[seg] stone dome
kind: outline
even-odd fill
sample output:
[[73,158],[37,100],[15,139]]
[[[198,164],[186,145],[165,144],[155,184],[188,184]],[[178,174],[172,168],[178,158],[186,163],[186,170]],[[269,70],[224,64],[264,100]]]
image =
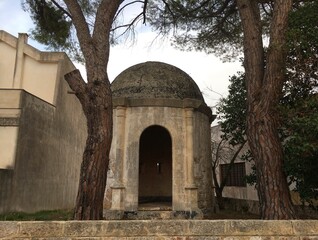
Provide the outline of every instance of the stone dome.
[[133,66],[125,70],[116,77],[111,86],[113,98],[121,98],[142,99],[153,98],[176,99],[192,99],[204,101],[202,94],[196,83],[194,81],[189,75],[177,67],[161,62],[145,62]]

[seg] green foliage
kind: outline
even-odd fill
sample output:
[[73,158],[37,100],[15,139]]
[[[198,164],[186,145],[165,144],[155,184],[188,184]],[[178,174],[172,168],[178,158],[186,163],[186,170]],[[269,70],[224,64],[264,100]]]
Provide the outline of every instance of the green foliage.
[[309,1],[298,8],[291,14],[289,19],[288,42],[287,46],[289,51],[289,55],[287,61],[287,81],[284,87],[284,96],[281,102],[280,111],[282,114],[282,129],[281,133],[284,138],[285,170],[289,177],[290,183],[294,183],[294,190],[298,192],[303,201],[312,204],[312,200],[318,198],[318,179],[317,177],[318,167],[318,100],[317,96],[318,76],[318,1]]
[[48,46],[50,46],[54,49],[67,48],[71,46],[68,40],[70,36],[71,26],[71,21],[67,17],[63,11],[57,8],[50,2],[42,0],[25,0],[24,5],[24,9],[30,11],[31,17],[35,24],[35,28],[31,32],[32,37],[36,40]]
[[[279,107],[279,111],[281,114],[281,128],[280,130],[283,142],[285,171],[292,186],[294,191],[298,192],[302,201],[309,203],[312,207],[314,205],[312,200],[318,199],[318,180],[317,176],[318,168],[318,96],[313,88],[306,91],[303,88],[304,95],[300,97],[293,96],[293,92],[284,93],[291,99],[296,100],[292,102],[282,101]],[[224,132],[223,138],[230,141],[235,144],[237,140],[241,140],[245,138],[246,125],[244,120],[246,116],[246,92],[244,74],[240,73],[238,75],[231,77],[229,89],[230,93],[228,97],[222,100],[218,109],[222,116],[223,121],[221,125]],[[247,184],[254,185],[256,182],[256,170],[254,164],[252,173],[246,177]],[[247,150],[240,159],[248,161],[252,160],[251,152]],[[291,89],[290,85],[284,89]],[[300,89],[301,86],[294,86]]]
[[[47,46],[48,49],[56,51],[65,51],[71,59],[81,63],[85,63],[81,48],[77,38],[77,34],[73,23],[71,14],[68,10],[63,0],[22,0],[22,8],[29,13],[34,22],[35,26],[30,32],[30,37]],[[110,32],[110,44],[117,44],[120,39],[124,38],[128,39],[129,37],[134,38],[134,27],[144,16],[141,9],[141,13],[128,23],[127,20],[122,16],[126,14],[125,9],[131,6],[143,6],[144,2],[140,1],[127,1],[127,4],[121,6],[113,20],[113,27]],[[83,15],[90,33],[92,35],[94,31],[95,21],[98,7],[102,0],[77,0],[80,6]]]
[[[57,51],[64,51],[75,61],[84,63],[84,60],[79,43],[76,36],[76,32],[72,22],[72,17],[65,6],[63,1],[35,0],[22,0],[22,6],[25,11],[29,12],[32,19],[35,25],[34,29],[31,29],[30,36],[37,41],[45,45],[50,49]],[[91,31],[93,30],[93,26],[98,5],[101,0],[80,0],[79,3],[87,23]]]
[[[147,20],[156,31],[166,35],[172,32],[173,36],[173,45],[178,48],[185,50],[193,50],[202,51],[215,54],[221,57],[225,60],[230,60],[237,57],[242,53],[243,45],[243,35],[240,17],[238,11],[235,0],[200,0],[196,1],[188,0],[180,0],[176,1],[172,0],[154,0],[149,2]],[[272,13],[272,6],[271,1],[264,1],[259,4],[259,8],[261,19],[260,19],[263,29],[263,36],[267,35],[269,31],[269,24]]]
[[239,72],[237,76],[233,76],[229,79],[230,83],[228,90],[229,90],[229,94],[226,98],[222,98],[219,103],[217,108],[217,112],[221,121],[221,129],[223,133],[222,138],[229,142],[233,146],[242,143],[246,141],[246,105],[247,97],[244,74],[245,73]]
[[[245,74],[242,72],[238,72],[237,75],[232,76],[229,80],[230,84],[228,88],[229,92],[228,96],[226,98],[222,98],[219,103],[217,109],[217,113],[219,117],[221,128],[222,133],[221,138],[230,144],[232,147],[237,148],[238,145],[243,144],[247,141],[246,136],[246,126],[247,104],[247,95],[245,83]],[[240,153],[240,159],[246,161],[253,161],[253,159],[250,150],[241,149],[239,153]],[[254,171],[253,174],[246,177],[245,181],[250,184],[251,183],[255,184],[256,176]]]
[[14,212],[4,214],[0,214],[0,221],[38,221],[59,220],[71,220],[72,218],[73,210],[54,210],[50,211],[41,211],[34,213]]
[[317,48],[318,36],[317,31],[318,13],[317,15],[318,9],[318,1],[317,0],[313,1],[310,1],[294,10],[289,16],[288,37],[289,40],[288,43],[289,50],[293,52],[293,55],[302,56],[307,58],[317,54]]
[[285,170],[289,177],[290,182],[294,183],[294,190],[298,192],[302,200],[311,204],[313,199],[318,199],[318,179],[317,175],[318,171],[318,95],[314,95],[303,99],[299,99],[294,107],[286,106],[282,107],[284,113],[284,130],[286,133],[287,137],[284,143],[285,163]]
[[287,83],[284,87],[285,97],[281,100],[285,103],[289,103],[296,102],[298,98],[304,98],[309,96],[318,86],[318,13],[318,0],[314,1],[309,1],[290,14],[289,21],[289,25],[287,35],[288,42],[287,43],[288,52],[289,52],[287,60]]
[[242,49],[242,31],[240,19],[236,7],[236,1],[232,0],[228,1],[218,0],[212,0],[208,1],[204,0],[193,1],[189,0],[181,0],[177,1],[169,0],[164,1],[158,0],[150,1],[147,11],[147,20],[153,28],[161,33],[166,34],[173,32],[174,38],[173,43],[176,47],[187,50],[193,50],[204,51],[208,53],[214,53],[220,56],[224,56],[230,58],[238,55]]

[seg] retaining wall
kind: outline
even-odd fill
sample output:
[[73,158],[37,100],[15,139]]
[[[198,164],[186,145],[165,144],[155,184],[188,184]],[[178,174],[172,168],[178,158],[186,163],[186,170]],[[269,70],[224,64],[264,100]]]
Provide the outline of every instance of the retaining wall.
[[284,240],[314,240],[318,240],[318,220],[312,220],[274,221],[252,220],[154,220],[140,220],[136,221],[77,221],[13,222],[0,222],[0,239],[99,239],[141,239],[145,240],[164,239],[184,240],[188,239],[223,240],[277,240],[275,239]]

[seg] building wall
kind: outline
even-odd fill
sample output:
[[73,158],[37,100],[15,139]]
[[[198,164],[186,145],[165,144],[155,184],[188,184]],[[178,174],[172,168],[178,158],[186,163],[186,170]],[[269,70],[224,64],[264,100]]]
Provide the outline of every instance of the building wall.
[[[189,208],[187,188],[189,188],[189,183],[198,188],[198,199],[199,207],[206,210],[213,207],[213,201],[211,177],[209,161],[210,154],[209,121],[208,117],[204,114],[198,111],[194,111],[190,110],[193,123],[191,126],[193,137],[188,137],[193,143],[191,150],[187,147],[187,121],[185,108],[175,107],[147,106],[137,107],[118,107],[114,109],[114,134],[110,156],[111,163],[107,183],[107,193],[105,199],[105,208],[114,208],[111,204],[112,198],[116,198],[116,201],[122,201],[123,205],[118,207],[126,211],[137,211],[138,207],[139,151],[139,143],[142,132],[148,127],[154,125],[158,125],[164,127],[170,134],[172,141],[172,205],[174,211],[183,211]],[[121,189],[122,195],[117,198],[112,193],[112,188],[116,188]],[[190,151],[193,151],[192,156],[191,163],[186,159]],[[189,182],[192,178],[194,183]]]
[[[256,201],[258,201],[258,196],[255,187],[247,184],[245,187],[231,186],[226,186],[223,191],[223,197],[229,198],[240,199]],[[244,147],[241,151],[241,153],[240,153],[235,161],[236,163],[243,162],[245,163],[245,170],[247,175],[251,173],[252,171],[252,163],[250,162],[242,161],[240,158],[244,152],[248,151],[248,144],[246,143]],[[211,137],[212,141],[218,143],[221,141],[221,137],[222,133],[220,124],[211,128]],[[231,157],[234,153],[235,152],[229,150],[230,145],[226,145],[223,149],[221,154],[225,156],[220,163],[220,164],[224,164],[229,163]],[[218,181],[220,181],[221,180],[220,171],[217,172],[218,176]]]
[[[125,209],[129,211],[130,209],[136,211],[138,207],[138,195],[139,163],[139,142],[142,132],[148,127],[154,125],[158,125],[167,129],[171,135],[172,141],[173,187],[172,185],[173,193],[173,206],[177,209],[183,209],[183,202],[180,200],[185,198],[184,188],[185,186],[183,173],[185,172],[183,161],[184,157],[184,148],[183,115],[183,109],[162,107],[134,107],[126,109],[125,134],[125,145],[126,151],[123,160],[123,171],[122,182],[125,187]],[[117,128],[114,133],[114,136],[117,136],[116,132]],[[110,159],[114,159],[113,154]]]
[[9,34],[3,31],[0,31],[0,50],[1,54],[0,61],[0,88],[12,88],[13,86],[14,67],[15,65],[16,50],[17,39]]
[[33,58],[26,55],[24,59],[23,72],[23,76],[21,84],[21,88],[25,89],[28,92],[48,102],[48,103],[55,104],[55,98],[54,100],[55,93],[55,89],[57,86],[57,78],[58,64],[55,62],[43,62]]
[[13,175],[13,169],[0,169],[0,213],[6,212],[9,210],[11,202],[11,190]]
[[59,77],[58,70],[59,66],[58,61],[68,57],[63,53],[41,52],[27,44],[27,34],[19,34],[18,39],[9,34],[1,30],[0,31],[0,48],[1,56],[5,56],[0,58],[0,88],[10,89],[14,88],[17,89],[23,89],[51,104],[55,104],[55,100],[56,90],[58,86],[58,81]]
[[205,215],[211,214],[214,210],[215,205],[214,198],[214,191],[212,181],[211,157],[210,124],[208,117],[206,115],[199,112],[196,112],[194,119],[194,177],[196,184],[198,188],[198,207],[203,210]]
[[0,127],[0,145],[2,150],[0,153],[0,157],[1,161],[0,164],[0,169],[10,169],[14,168],[14,164],[16,151],[17,140],[18,132],[18,127],[16,126],[2,126],[4,127]]
[[[5,82],[2,86],[11,81],[12,85],[10,88],[0,88],[0,139],[7,139],[0,142],[1,152],[6,152],[7,156],[0,160],[0,178],[4,181],[0,181],[0,212],[15,211],[33,212],[41,210],[71,208],[75,205],[75,201],[79,179],[79,172],[87,134],[86,127],[86,121],[80,104],[75,95],[70,93],[70,89],[64,78],[65,74],[76,68],[64,53],[43,53],[27,45],[24,36],[18,40],[0,30],[0,51],[6,48],[4,42],[12,51],[10,43],[15,42],[18,49],[16,53],[15,72],[10,70],[0,73],[0,82]],[[17,69],[22,68],[19,78],[21,85],[15,85]],[[0,69],[3,63],[3,59],[0,59]],[[18,60],[21,50],[23,56]],[[11,80],[6,82],[6,78]]]
[[0,169],[12,169],[14,166],[16,152],[16,148],[18,132],[19,127],[18,126],[18,120],[20,116],[20,105],[21,91],[17,90],[4,89],[0,89],[0,144],[2,151],[0,151]]
[[[20,119],[16,158],[12,187],[11,211],[23,211],[32,212],[45,209],[58,209],[71,208],[74,206],[79,180],[79,172],[85,140],[85,124],[83,120],[77,116],[76,107],[69,101],[65,109],[60,106],[55,107],[23,91],[22,111]],[[77,126],[83,126],[82,130]]]

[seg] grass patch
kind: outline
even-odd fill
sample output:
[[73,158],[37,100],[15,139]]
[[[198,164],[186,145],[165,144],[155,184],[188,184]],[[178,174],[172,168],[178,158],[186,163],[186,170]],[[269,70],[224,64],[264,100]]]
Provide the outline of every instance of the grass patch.
[[61,221],[72,220],[73,210],[54,210],[52,211],[41,211],[34,213],[14,212],[4,214],[0,214],[0,221],[54,221]]
[[[0,221],[63,221],[72,220],[73,212],[73,210],[54,210],[52,211],[40,211],[35,213],[13,212],[4,214],[0,214]],[[238,212],[230,210],[222,210],[215,213],[214,213],[212,217],[208,219],[259,219],[259,216],[254,214],[242,212]]]

